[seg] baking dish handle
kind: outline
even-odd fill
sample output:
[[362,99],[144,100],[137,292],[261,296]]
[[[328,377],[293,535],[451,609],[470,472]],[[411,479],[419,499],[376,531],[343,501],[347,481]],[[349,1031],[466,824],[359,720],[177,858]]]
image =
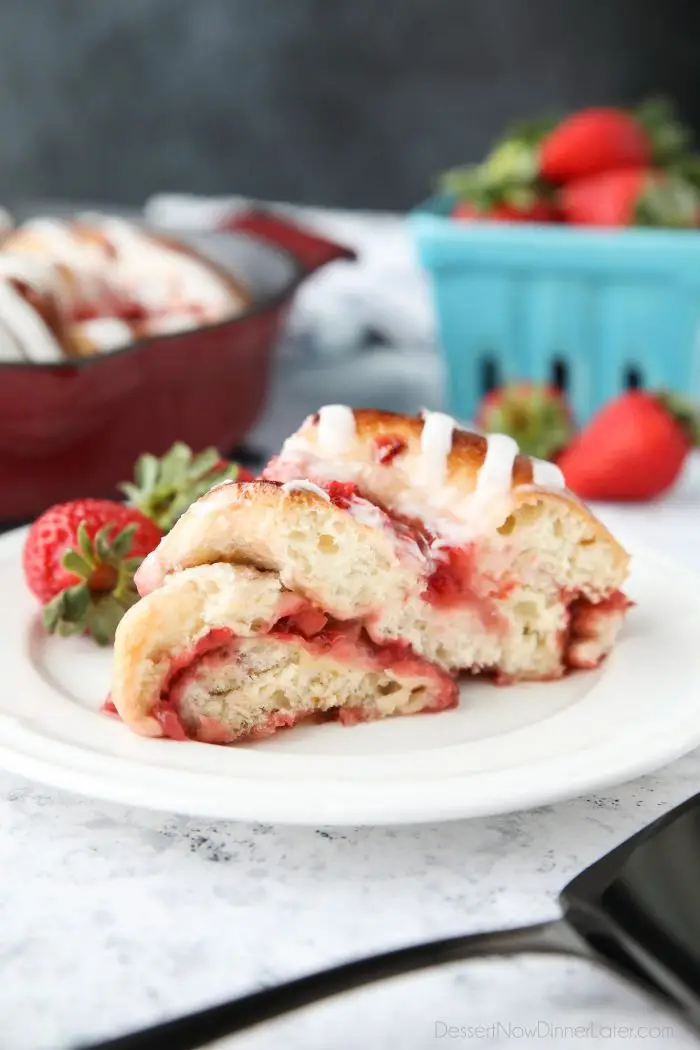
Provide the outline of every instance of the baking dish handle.
[[352,260],[357,258],[356,251],[318,236],[277,215],[260,210],[248,210],[231,216],[222,222],[218,229],[226,231],[249,233],[289,252],[305,271],[309,274],[331,262],[339,259]]

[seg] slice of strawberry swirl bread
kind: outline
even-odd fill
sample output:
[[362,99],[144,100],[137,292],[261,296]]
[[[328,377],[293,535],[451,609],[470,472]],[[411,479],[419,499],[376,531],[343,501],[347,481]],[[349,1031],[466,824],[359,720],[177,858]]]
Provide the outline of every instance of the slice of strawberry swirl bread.
[[521,456],[509,438],[467,433],[439,414],[422,419],[330,407],[307,421],[259,481],[218,485],[193,504],[140,567],[135,580],[143,599],[127,613],[117,631],[112,701],[119,715],[137,732],[226,743],[263,735],[313,715],[351,721],[444,709],[456,704],[456,672],[487,673],[499,681],[558,678],[570,668],[595,668],[614,646],[629,603],[621,591],[629,557],[589,509],[568,493],[556,468]]
[[285,589],[277,574],[224,562],[179,571],[130,610],[117,629],[111,704],[126,724],[139,734],[225,744],[262,737],[306,719],[336,717],[346,724],[395,715],[439,711],[457,704],[457,688],[452,677],[418,657],[403,645],[375,645],[356,621],[336,621],[306,599]]

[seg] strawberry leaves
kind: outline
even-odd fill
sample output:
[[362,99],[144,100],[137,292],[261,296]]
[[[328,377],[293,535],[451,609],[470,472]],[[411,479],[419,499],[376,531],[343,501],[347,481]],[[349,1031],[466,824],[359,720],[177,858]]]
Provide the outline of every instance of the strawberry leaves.
[[694,402],[680,394],[667,391],[657,391],[654,395],[664,408],[671,414],[683,431],[692,448],[700,447],[700,407]]
[[137,527],[136,523],[127,525],[113,536],[114,526],[110,524],[104,525],[91,540],[85,521],[81,521],[77,531],[77,549],[66,549],[61,558],[61,564],[66,571],[77,578],[79,582],[64,589],[43,606],[43,620],[47,631],[65,637],[81,635],[87,632],[99,646],[111,644],[118,624],[126,611],[138,600],[139,596],[133,582],[134,574],[142,561],[142,557],[129,557]]
[[656,96],[646,100],[632,112],[637,122],[646,132],[652,144],[654,162],[661,166],[674,162],[685,154],[690,146],[691,136],[689,129],[678,120],[673,104],[664,96]]
[[142,455],[136,463],[133,482],[122,483],[119,487],[131,505],[138,508],[164,531],[169,531],[178,519],[193,502],[215,485],[238,478],[240,468],[235,464],[224,461],[216,449],[209,448],[195,455],[186,444],[178,442],[160,459],[150,454]]

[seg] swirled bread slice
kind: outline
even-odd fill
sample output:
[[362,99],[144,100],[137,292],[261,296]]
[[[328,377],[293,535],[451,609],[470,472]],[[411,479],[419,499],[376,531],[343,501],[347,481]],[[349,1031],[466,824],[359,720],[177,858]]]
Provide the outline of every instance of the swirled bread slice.
[[396,715],[441,710],[457,703],[457,690],[452,678],[400,646],[376,646],[357,622],[336,622],[304,598],[285,590],[277,574],[237,565],[217,563],[179,571],[128,611],[116,633],[111,704],[127,725],[139,734],[224,744],[268,735],[277,729],[313,717],[336,717],[348,723]]

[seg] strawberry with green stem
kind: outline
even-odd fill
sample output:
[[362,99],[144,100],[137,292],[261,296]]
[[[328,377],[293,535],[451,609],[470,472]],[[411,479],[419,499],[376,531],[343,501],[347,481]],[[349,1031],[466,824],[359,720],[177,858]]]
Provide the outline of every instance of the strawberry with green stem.
[[124,482],[119,487],[126,497],[130,505],[135,507],[157,524],[165,532],[169,531],[178,519],[193,502],[214,486],[228,480],[247,481],[254,476],[237,464],[224,460],[216,449],[210,448],[196,455],[186,444],[178,442],[160,459],[149,453],[142,455],[136,463],[133,482]]
[[572,414],[564,394],[556,387],[528,382],[517,382],[492,391],[483,398],[477,410],[475,424],[485,432],[505,433],[514,438],[524,454],[543,459],[551,459],[568,444],[574,433]]
[[700,190],[680,174],[660,170],[639,168],[626,168],[603,172],[573,181],[562,187],[560,198],[563,217],[571,224],[604,227],[644,226],[671,229],[691,229],[697,227],[700,220]]
[[665,169],[689,184],[697,181],[699,161],[687,154],[689,132],[677,119],[669,103],[663,99],[651,99],[634,111],[613,107],[592,107],[578,111],[561,120],[547,118],[511,128],[480,165],[455,169],[442,176],[439,186],[458,202],[454,212],[456,218],[478,217],[549,221],[566,218],[557,208],[556,187],[619,169]]
[[698,410],[691,402],[679,395],[638,390],[624,392],[603,407],[577,436],[557,460],[569,488],[582,499],[617,501],[640,501],[651,500],[666,493],[677,481],[693,447],[697,446],[700,435]]
[[100,645],[110,644],[122,615],[139,599],[132,577],[144,558],[158,545],[162,531],[149,519],[136,510],[110,500],[85,499],[57,505],[44,512],[29,529],[23,552],[23,565],[26,582],[31,590],[42,603],[44,624],[49,632],[65,636],[88,634]]

